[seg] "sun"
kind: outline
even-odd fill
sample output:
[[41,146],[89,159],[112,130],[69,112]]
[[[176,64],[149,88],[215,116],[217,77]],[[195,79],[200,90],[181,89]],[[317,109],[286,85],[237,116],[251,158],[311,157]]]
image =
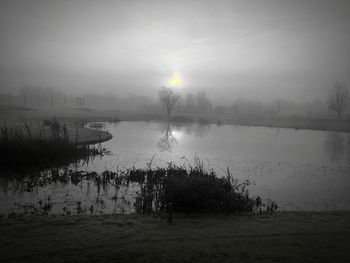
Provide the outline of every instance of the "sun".
[[181,85],[182,84],[182,80],[179,74],[177,73],[176,73],[172,76],[173,77],[169,79],[169,85],[175,87],[177,87]]
[[171,134],[173,137],[174,138],[178,141],[182,138],[184,134],[183,133],[182,131],[178,130],[173,130]]

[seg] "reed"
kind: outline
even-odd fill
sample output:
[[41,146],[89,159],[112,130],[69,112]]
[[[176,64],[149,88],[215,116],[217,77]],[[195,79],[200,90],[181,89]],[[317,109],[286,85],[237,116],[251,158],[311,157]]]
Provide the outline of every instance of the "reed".
[[[66,123],[62,125],[54,118],[44,122],[44,125],[37,125],[35,132],[34,132],[31,124],[24,120],[23,126],[18,129],[10,129],[6,126],[0,128],[0,147],[1,151],[0,158],[0,165],[3,170],[24,167],[52,167],[61,165],[65,165],[78,160],[87,159],[93,156],[105,154],[106,150],[102,148],[85,145],[69,142]],[[47,125],[49,128],[49,136],[47,136],[45,128]]]

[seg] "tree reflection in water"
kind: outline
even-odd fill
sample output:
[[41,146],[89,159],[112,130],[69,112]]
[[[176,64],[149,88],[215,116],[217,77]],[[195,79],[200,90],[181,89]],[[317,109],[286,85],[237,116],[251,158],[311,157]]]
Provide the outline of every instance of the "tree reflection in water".
[[158,142],[157,147],[163,152],[171,152],[171,149],[173,145],[177,143],[177,142],[173,134],[173,131],[171,126],[169,122],[167,122],[166,125],[166,127],[163,135]]
[[342,159],[345,152],[345,145],[346,141],[344,135],[341,134],[337,132],[327,132],[326,135],[325,143],[325,147],[326,153],[332,162],[341,160]]
[[162,136],[158,142],[157,147],[163,152],[171,152],[173,146],[178,142],[179,136],[180,135],[184,134],[184,133],[191,136],[194,132],[196,138],[201,138],[201,139],[205,137],[209,131],[211,127],[211,124],[197,123],[199,124],[189,123],[182,124],[180,123],[175,123],[165,122],[161,129],[162,131]]

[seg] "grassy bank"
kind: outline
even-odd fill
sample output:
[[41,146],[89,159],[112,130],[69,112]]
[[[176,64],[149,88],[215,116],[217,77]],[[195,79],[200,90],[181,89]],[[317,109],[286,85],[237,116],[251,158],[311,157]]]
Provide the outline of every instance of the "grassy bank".
[[[75,125],[75,129],[68,124],[60,122],[56,117],[40,121],[36,121],[21,119],[8,125],[7,123],[0,125],[0,146],[2,153],[0,159],[0,166],[6,169],[10,169],[22,167],[49,167],[69,164],[73,161],[85,159],[98,155],[101,155],[107,151],[101,147],[91,147],[87,144],[105,141],[113,136],[106,132],[97,133],[99,131],[83,128],[84,132],[79,134],[79,129],[82,130],[82,126],[77,123]],[[95,132],[96,134],[89,139],[86,135],[86,131]]]
[[281,117],[264,117],[242,116],[240,117],[228,115],[222,114],[224,115],[181,115],[173,116],[172,120],[176,122],[197,122],[203,124],[214,124],[221,125],[228,124],[246,126],[259,126],[263,127],[284,128],[289,128],[298,130],[301,129],[314,130],[329,131],[346,132],[350,132],[350,120],[345,120],[341,121],[334,119],[309,118],[285,116]]
[[[98,140],[100,136],[106,136],[102,131],[90,131],[82,126],[84,123],[98,121],[160,121],[164,120],[164,113],[154,114],[143,112],[132,112],[117,110],[102,110],[86,109],[62,108],[42,110],[30,110],[23,108],[10,108],[3,105],[0,109],[0,123],[9,123],[18,122],[18,118],[25,118],[29,120],[38,121],[57,116],[60,121],[67,123],[69,127],[75,127],[78,123],[79,133],[83,135],[80,139],[88,141],[93,140]],[[220,115],[216,114],[202,115],[196,115],[174,114],[172,120],[176,122],[194,122],[218,124],[219,125],[226,124],[230,124],[248,126],[259,126],[281,128],[306,129],[315,130],[325,130],[343,132],[350,132],[350,122],[347,120],[341,121],[329,118],[309,118],[297,116],[263,117],[259,118],[252,116],[237,116],[225,114]]]
[[183,217],[178,215],[174,217],[173,223],[169,225],[165,219],[152,216],[85,216],[63,217],[30,217],[7,219],[0,219],[0,257],[3,262],[157,262],[349,262],[350,254],[348,247],[350,240],[350,212],[332,213],[310,213],[280,213],[273,215],[257,216],[190,216]]
[[[66,125],[66,129],[68,141],[72,143],[85,144],[93,144],[106,141],[112,138],[112,135],[104,131],[91,129],[84,127],[85,121],[81,120],[72,121],[63,119],[59,119],[60,125]],[[51,132],[49,127],[43,127],[43,122],[46,120],[30,119],[24,119],[29,126],[31,133],[36,137],[40,137],[44,139],[50,139]],[[9,131],[17,131],[20,135],[25,130],[23,129],[24,125],[23,119],[18,119],[16,120],[12,120],[1,122],[0,125],[1,129],[6,127]],[[60,136],[63,137],[62,131],[60,131]]]
[[229,118],[223,118],[223,123],[233,124],[237,125],[248,126],[258,126],[280,128],[289,128],[299,130],[299,129],[316,130],[327,131],[346,132],[350,132],[350,121],[341,121],[333,119],[311,119],[307,118],[285,117],[281,117],[279,118],[260,118],[262,119],[254,118],[239,118],[235,119]]
[[70,142],[82,144],[92,144],[106,141],[112,138],[112,135],[104,131],[85,128],[84,126],[87,122],[98,121],[112,121],[117,119],[113,119],[104,118],[102,115],[96,116],[92,113],[73,109],[39,110],[35,110],[0,107],[0,127],[6,127],[10,130],[23,130],[24,121],[28,124],[34,136],[36,136],[41,132],[40,136],[44,136],[50,134],[49,128],[45,126],[42,130],[42,125],[45,121],[56,117],[61,125],[66,125],[67,136]]

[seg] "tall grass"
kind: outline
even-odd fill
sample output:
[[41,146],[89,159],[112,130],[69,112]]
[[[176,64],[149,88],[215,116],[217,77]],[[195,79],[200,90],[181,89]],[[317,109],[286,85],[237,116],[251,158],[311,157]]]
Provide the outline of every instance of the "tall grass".
[[[77,143],[70,143],[69,141],[66,124],[61,125],[56,118],[44,121],[44,125],[37,124],[37,127],[32,127],[32,125],[25,120],[23,122],[23,126],[18,129],[9,129],[6,125],[0,129],[0,149],[1,153],[0,158],[0,166],[3,168],[10,168],[26,166],[33,166],[48,167],[68,164],[76,160],[88,158],[95,155],[103,154],[105,150],[100,148],[92,147],[88,145],[80,145]],[[45,126],[49,126],[49,136],[46,136]]]

